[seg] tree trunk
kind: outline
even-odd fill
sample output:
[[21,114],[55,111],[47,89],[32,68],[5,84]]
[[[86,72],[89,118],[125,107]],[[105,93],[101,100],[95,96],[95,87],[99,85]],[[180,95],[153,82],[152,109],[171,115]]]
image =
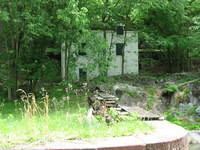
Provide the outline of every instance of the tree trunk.
[[[19,63],[18,65],[19,55],[19,40],[17,39],[15,43],[15,49],[16,53],[15,60],[15,76],[16,88],[15,86],[16,90],[18,90],[19,86],[19,74],[18,69]],[[16,94],[16,91],[15,92]]]
[[[12,69],[10,69],[11,65],[10,56],[8,56],[7,67],[7,72],[8,82],[11,82],[11,75],[12,75],[10,70]],[[12,89],[10,85],[8,85],[7,88],[7,92],[8,100],[11,100],[12,98]],[[5,47],[8,54],[9,54],[8,41],[6,37],[5,38]]]
[[66,67],[65,65],[66,69],[66,80],[69,80],[69,66],[70,68],[69,64],[70,60],[71,48],[72,43],[70,42],[71,43],[67,46],[66,57],[66,61],[65,59]]
[[122,73],[120,74],[124,75],[125,69],[125,50],[126,40],[127,32],[125,31],[124,39],[124,43],[122,51]]
[[66,42],[62,43],[61,48],[61,75],[62,81],[65,81],[66,79],[66,69],[65,71],[66,67],[66,52],[65,51],[66,47],[65,43]]
[[[108,65],[106,62],[106,66],[101,66],[106,68],[104,69],[103,70],[102,75],[105,76],[107,75],[108,69]],[[104,49],[103,55],[104,59],[105,57],[107,62],[108,61],[107,58],[108,58],[107,53],[107,49]],[[103,34],[104,40],[107,41],[107,34],[105,29],[103,32]]]
[[8,100],[11,100],[12,98],[12,90],[9,86],[7,89],[8,93]]

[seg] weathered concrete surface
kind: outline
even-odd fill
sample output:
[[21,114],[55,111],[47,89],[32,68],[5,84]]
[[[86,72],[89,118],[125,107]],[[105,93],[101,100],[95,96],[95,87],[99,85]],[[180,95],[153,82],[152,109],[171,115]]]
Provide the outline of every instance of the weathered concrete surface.
[[188,135],[188,141],[190,145],[190,148],[188,149],[193,150],[200,150],[200,130],[192,130],[194,131],[190,131]]
[[188,142],[191,144],[199,144],[200,146],[200,130],[192,130],[194,131],[190,131],[188,134]]
[[130,136],[121,137],[113,138],[98,138],[87,140],[81,140],[65,141],[53,142],[48,144],[30,148],[24,147],[19,148],[16,150],[20,150],[24,149],[29,150],[188,150],[187,133],[187,131],[180,127],[170,123],[166,121],[150,121],[146,123],[148,123],[152,125],[155,129],[151,133],[147,134],[134,135]]
[[[109,67],[107,75],[110,76],[121,75],[122,73],[122,56],[120,55],[116,55],[116,44],[121,43],[122,45],[125,41],[123,40],[126,40],[126,44],[124,48],[124,60],[125,58],[124,65],[124,73],[126,74],[131,73],[138,74],[139,70],[138,57],[138,33],[135,31],[126,31],[126,38],[124,33],[124,35],[117,35],[115,31],[110,30],[106,30],[106,37],[107,45],[109,48],[107,54],[113,58],[109,64]],[[99,68],[95,61],[95,59],[96,61],[98,56],[88,52],[92,51],[88,48],[87,50],[88,54],[86,55],[88,56],[79,56],[77,62],[76,61],[77,66],[75,70],[74,70],[77,76],[78,81],[79,79],[79,69],[82,68],[87,68],[87,79],[92,79],[100,75]],[[98,37],[104,39],[104,32],[99,30],[95,30],[97,31],[93,31]],[[94,69],[88,69],[91,68],[91,64],[92,65]]]
[[191,144],[189,150],[200,150],[200,144]]

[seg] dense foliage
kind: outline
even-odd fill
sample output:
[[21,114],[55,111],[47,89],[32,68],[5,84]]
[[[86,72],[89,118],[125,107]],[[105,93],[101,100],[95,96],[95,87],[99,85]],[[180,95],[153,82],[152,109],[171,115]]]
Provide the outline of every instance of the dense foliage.
[[59,55],[61,49],[64,49],[66,56],[66,81],[73,80],[73,75],[69,68],[75,67],[76,53],[78,53],[71,50],[73,43],[81,44],[81,40],[88,41],[88,51],[94,55],[98,54],[100,56],[97,62],[101,65],[102,76],[106,71],[109,58],[105,57],[106,48],[104,39],[97,39],[90,32],[91,29],[97,29],[101,28],[103,30],[113,28],[119,23],[123,23],[127,29],[131,29],[138,30],[140,41],[140,48],[160,49],[165,55],[165,60],[171,70],[181,71],[190,69],[190,61],[192,57],[198,57],[200,54],[199,48],[200,32],[200,0],[88,0],[83,0],[79,1],[73,0],[24,0],[18,1],[0,0],[0,78],[0,91],[4,91],[0,94],[8,93],[8,97],[15,96],[16,89],[24,87],[33,90],[41,84],[48,82],[61,81],[60,72],[60,62],[54,57]]

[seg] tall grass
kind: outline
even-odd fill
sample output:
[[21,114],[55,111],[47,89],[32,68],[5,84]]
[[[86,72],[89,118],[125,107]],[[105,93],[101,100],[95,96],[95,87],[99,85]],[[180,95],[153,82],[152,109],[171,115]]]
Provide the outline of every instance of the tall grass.
[[24,115],[25,118],[28,119],[33,118],[31,117],[38,115],[36,116],[40,115],[39,116],[43,115],[47,117],[48,117],[49,109],[49,96],[47,92],[45,91],[43,91],[43,95],[41,99],[40,97],[40,101],[36,101],[36,98],[34,93],[28,93],[21,89],[18,89],[20,90],[16,90],[21,93],[21,97],[20,95],[22,101],[23,107],[23,111],[22,111]]
[[136,119],[131,119],[123,121],[113,124],[109,126],[103,121],[93,120],[92,124],[88,124],[87,119],[87,111],[88,109],[85,97],[81,97],[75,96],[65,101],[61,99],[54,98],[49,98],[48,93],[44,94],[41,99],[36,99],[34,94],[27,93],[21,89],[20,91],[22,94],[22,99],[14,103],[4,103],[0,105],[1,109],[0,110],[0,149],[3,148],[18,147],[18,145],[26,145],[31,143],[35,144],[48,142],[56,140],[62,140],[82,138],[105,137],[111,137],[127,135],[138,132],[148,132],[151,128],[151,127]]

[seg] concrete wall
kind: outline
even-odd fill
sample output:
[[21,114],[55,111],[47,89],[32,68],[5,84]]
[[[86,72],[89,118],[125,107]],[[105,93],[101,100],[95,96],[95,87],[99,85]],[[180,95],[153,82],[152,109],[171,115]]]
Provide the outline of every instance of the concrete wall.
[[[124,51],[125,58],[124,71],[125,75],[127,73],[133,73],[137,74],[138,72],[138,36],[136,32],[132,31],[126,31],[126,43]],[[111,38],[112,34],[114,34],[113,36],[112,47],[111,52],[112,50],[112,58],[113,58],[110,64],[109,70],[108,71],[108,75],[111,76],[116,75],[120,75],[122,72],[122,56],[116,55],[116,44],[119,43],[124,43],[125,37],[125,35],[117,35],[116,32],[112,33],[114,31],[107,31],[108,43],[111,43]]]
[[187,131],[181,127],[178,126],[170,123],[166,121],[147,121],[146,124],[148,124],[152,126],[153,130],[152,130],[145,134],[143,133],[131,134],[131,136],[114,137],[100,138],[95,138],[87,140],[67,140],[64,142],[52,142],[32,147],[29,145],[23,148],[19,145],[15,150],[27,149],[44,150],[44,149],[53,150],[59,149],[66,150],[188,150]]
[[93,66],[94,62],[92,59],[87,59],[87,57],[83,56],[79,56],[78,60],[77,61],[77,66],[75,71],[77,76],[78,81],[79,79],[79,69],[81,68],[86,69],[87,73],[87,79],[92,79],[98,76],[99,74],[99,68],[97,64],[94,68],[95,69],[87,69],[90,65],[91,63]]
[[[124,40],[126,40],[126,44],[124,50],[124,60],[125,58],[124,67],[124,72],[125,74],[129,73],[133,73],[137,74],[138,72],[138,37],[137,32],[131,31],[127,31],[122,35],[116,35],[118,34],[114,31],[106,31],[106,38],[108,46],[108,50],[111,50],[111,54],[112,60],[110,63],[108,71],[108,76],[120,75],[122,72],[122,56],[120,55],[116,55],[116,44],[119,43],[124,43]],[[94,63],[92,59],[88,59],[87,56],[79,56],[77,63],[76,73],[77,75],[78,80],[79,78],[79,68],[87,68],[89,65],[90,64]],[[91,79],[98,76],[99,74],[99,69],[97,63],[95,69],[92,69],[92,71],[87,71],[87,78],[90,79]],[[103,38],[103,31],[99,31],[98,33],[97,31],[98,36]],[[125,39],[125,35],[126,33],[126,37]]]

